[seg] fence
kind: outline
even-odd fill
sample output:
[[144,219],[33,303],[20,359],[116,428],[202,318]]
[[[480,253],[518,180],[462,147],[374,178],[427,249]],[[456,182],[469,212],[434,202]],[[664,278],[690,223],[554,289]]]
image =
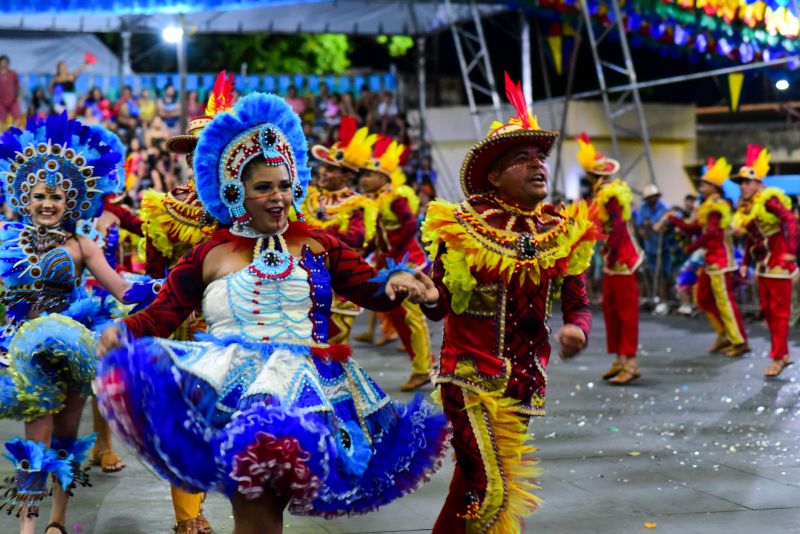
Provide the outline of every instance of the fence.
[[[375,93],[384,90],[397,91],[397,76],[393,73],[371,73],[351,75],[256,75],[236,76],[235,87],[239,92],[266,91],[284,96],[291,85],[295,86],[301,95],[307,92],[318,95],[323,82],[328,85],[330,92],[357,94],[364,88]],[[106,96],[112,99],[117,98],[122,87],[131,86],[136,94],[146,88],[159,92],[170,84],[178,88],[181,82],[177,73],[145,73],[122,76],[114,75],[99,75],[84,73],[76,81],[76,92],[85,93],[95,86],[100,87]],[[216,77],[215,73],[193,73],[186,76],[186,91],[198,91],[200,98],[204,99],[207,92],[212,89]],[[29,92],[39,87],[48,89],[53,74],[20,74],[20,80],[23,90]]]

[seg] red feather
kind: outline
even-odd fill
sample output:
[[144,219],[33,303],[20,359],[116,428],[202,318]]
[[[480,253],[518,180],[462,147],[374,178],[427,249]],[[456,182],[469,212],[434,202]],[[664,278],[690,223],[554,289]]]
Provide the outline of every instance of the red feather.
[[387,136],[381,135],[378,139],[373,147],[373,158],[378,159],[383,156],[393,140],[391,136]]
[[748,144],[746,151],[746,166],[750,167],[754,164],[760,153],[762,149],[761,145],[755,144]]
[[339,144],[347,147],[352,140],[358,128],[357,119],[351,116],[344,115],[341,120],[341,124],[339,132]]
[[515,108],[517,112],[517,118],[520,119],[524,128],[531,128],[528,112],[528,108],[524,94],[519,83],[515,84],[512,81],[507,72],[505,72],[505,81],[506,95],[509,101]]
[[578,139],[587,144],[591,143],[590,139],[588,135],[584,130],[580,135],[575,138]]
[[707,168],[710,169],[713,167],[716,161],[716,158],[712,157],[709,157],[707,161]]
[[411,152],[411,150],[409,146],[405,146],[405,147],[400,157],[400,158],[399,162],[401,166],[405,166],[408,162],[408,158]]

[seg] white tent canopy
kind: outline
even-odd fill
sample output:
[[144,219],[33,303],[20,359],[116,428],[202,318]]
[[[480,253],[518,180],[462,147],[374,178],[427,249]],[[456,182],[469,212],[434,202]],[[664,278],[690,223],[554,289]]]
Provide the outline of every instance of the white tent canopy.
[[[451,4],[452,20],[443,1],[423,1],[411,0],[389,1],[359,0],[339,0],[335,1],[304,1],[293,4],[282,3],[265,6],[213,11],[185,12],[186,27],[190,32],[209,33],[298,33],[344,33],[352,35],[379,35],[383,34],[426,35],[446,29],[453,23],[471,19],[470,6],[456,1]],[[124,15],[102,11],[92,14],[67,12],[40,14],[4,14],[0,6],[0,30],[83,32],[118,32],[125,29],[135,32],[160,32],[164,27],[174,23],[173,15],[162,13],[130,14]],[[480,15],[488,15],[509,9],[505,5],[484,1],[477,6]]]
[[1,32],[0,37],[0,53],[9,56],[11,63],[11,68],[21,75],[33,73],[50,73],[55,74],[56,66],[59,61],[65,61],[71,72],[84,63],[84,54],[88,52],[97,57],[97,63],[91,67],[91,73],[99,75],[115,75],[119,73],[119,59],[100,39],[90,34],[70,34],[53,33],[45,35],[35,35],[25,32]]

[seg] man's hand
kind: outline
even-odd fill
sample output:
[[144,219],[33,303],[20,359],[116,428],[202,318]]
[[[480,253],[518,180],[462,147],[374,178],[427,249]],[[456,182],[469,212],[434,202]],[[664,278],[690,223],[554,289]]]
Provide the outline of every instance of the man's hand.
[[389,278],[384,289],[385,294],[393,301],[399,297],[400,299],[407,298],[413,302],[420,302],[423,298],[425,290],[424,286],[416,279],[414,275],[404,271],[399,271],[392,274]]
[[421,284],[422,288],[421,299],[417,300],[410,296],[409,300],[417,304],[422,304],[430,306],[434,306],[438,301],[440,297],[439,292],[431,278],[421,271],[417,271],[414,276],[417,281]]
[[568,359],[573,357],[585,347],[587,342],[586,336],[580,328],[574,325],[566,324],[561,329],[556,336],[560,344],[560,349],[559,354],[562,359]]
[[119,326],[115,325],[112,325],[105,329],[100,338],[98,344],[98,357],[101,357],[110,351],[114,349],[122,346],[123,332]]

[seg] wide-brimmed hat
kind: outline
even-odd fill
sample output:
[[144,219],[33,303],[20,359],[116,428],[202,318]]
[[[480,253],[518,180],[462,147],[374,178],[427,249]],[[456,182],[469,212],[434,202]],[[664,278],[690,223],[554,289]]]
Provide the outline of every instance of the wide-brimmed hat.
[[642,193],[642,198],[646,200],[647,199],[652,197],[661,196],[661,193],[658,187],[654,184],[648,184],[643,188]]
[[541,149],[545,157],[547,157],[559,135],[557,131],[542,130],[539,126],[536,116],[531,114],[519,83],[514,84],[506,72],[505,77],[506,95],[517,111],[517,115],[504,124],[496,120],[491,126],[487,136],[469,150],[461,168],[460,177],[462,189],[466,197],[491,191],[495,188],[488,182],[488,175],[494,163],[505,153],[511,149],[519,146],[534,145]]
[[717,187],[721,188],[724,182],[729,178],[732,167],[723,156],[718,159],[712,158],[708,158],[707,164],[704,168],[701,180],[711,184]]
[[737,183],[740,183],[746,180],[755,180],[761,183],[767,174],[770,168],[769,163],[771,155],[767,149],[757,144],[748,144],[746,151],[746,156],[745,165],[740,168],[738,174],[730,179]]
[[336,166],[354,172],[366,166],[371,158],[373,146],[378,138],[377,134],[369,134],[367,127],[358,128],[357,118],[347,115],[342,117],[337,141],[330,147],[315,144],[311,149],[312,156],[323,163]]
[[227,75],[223,69],[217,76],[212,93],[209,98],[204,115],[191,118],[188,124],[186,133],[170,137],[164,145],[169,152],[180,154],[192,154],[197,144],[200,132],[211,122],[216,114],[230,110],[232,106],[232,95],[234,88],[234,74]]
[[616,174],[620,168],[620,164],[617,160],[607,157],[601,152],[597,151],[586,132],[582,132],[576,139],[579,143],[578,160],[585,172],[600,176],[610,176]]

